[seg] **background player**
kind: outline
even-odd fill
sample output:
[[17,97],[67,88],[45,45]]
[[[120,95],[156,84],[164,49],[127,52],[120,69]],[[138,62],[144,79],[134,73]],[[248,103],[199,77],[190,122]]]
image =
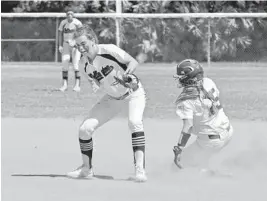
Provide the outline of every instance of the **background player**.
[[[182,92],[178,97],[176,101],[177,107],[176,113],[183,121],[183,126],[177,146],[174,146],[173,150],[175,155],[174,162],[178,167],[195,166],[202,168],[207,168],[209,161],[213,155],[222,149],[230,140],[232,136],[233,130],[228,118],[225,114],[219,99],[219,91],[213,81],[207,77],[203,78],[204,74],[203,69],[197,60],[187,59],[178,64],[175,77],[178,82],[178,87],[183,88]],[[196,141],[185,149],[185,147],[192,133],[193,134],[197,135]]]
[[67,174],[70,178],[92,178],[93,176],[92,164],[93,148],[93,141],[92,136],[94,131],[112,118],[121,111],[124,105],[128,105],[128,122],[129,128],[132,134],[132,144],[134,156],[135,170],[135,180],[139,182],[143,182],[147,180],[145,169],[145,137],[143,125],[143,113],[145,108],[146,100],[145,92],[138,78],[133,73],[138,65],[138,62],[126,52],[115,45],[111,44],[99,44],[96,36],[91,28],[86,26],[77,31],[75,34],[75,38],[76,44],[79,50],[83,55],[80,62],[80,69],[89,81],[95,93],[101,87],[106,93],[97,104],[96,103],[90,111],[88,116],[81,125],[79,129],[79,137],[80,147],[82,155],[83,165],[76,170]]
[[58,31],[59,29],[59,51],[62,55],[62,61],[63,65],[62,72],[63,86],[59,89],[62,91],[66,91],[68,87],[68,74],[70,59],[72,59],[72,62],[75,74],[75,85],[73,89],[75,91],[79,92],[80,90],[80,77],[78,64],[81,56],[80,52],[74,47],[75,43],[73,40],[73,36],[75,31],[77,28],[82,26],[82,24],[78,19],[74,18],[74,14],[71,10],[66,13],[67,18],[62,21],[61,21]]

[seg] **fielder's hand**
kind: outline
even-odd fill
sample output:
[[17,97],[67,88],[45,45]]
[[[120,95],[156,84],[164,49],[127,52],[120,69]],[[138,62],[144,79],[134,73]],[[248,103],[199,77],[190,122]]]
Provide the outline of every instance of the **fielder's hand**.
[[63,53],[63,47],[61,46],[59,46],[59,52],[62,53]]
[[122,78],[121,78],[114,76],[114,79],[117,81],[112,85],[120,84],[127,88],[133,89],[134,90],[138,88],[138,82],[139,82],[138,78],[134,75],[133,75],[127,74],[129,75],[122,75]]
[[181,161],[181,157],[182,149],[180,147],[176,146],[175,145],[173,149],[174,155],[174,162],[179,169],[182,169],[182,166],[180,162]]

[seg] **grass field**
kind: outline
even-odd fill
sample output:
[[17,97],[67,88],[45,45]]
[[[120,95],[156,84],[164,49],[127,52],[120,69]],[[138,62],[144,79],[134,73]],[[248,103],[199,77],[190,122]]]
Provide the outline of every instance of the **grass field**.
[[60,65],[50,64],[29,64],[25,65],[7,64],[2,64],[2,87],[1,91],[2,105],[1,135],[2,139],[2,201],[58,201],[89,200],[104,201],[108,200],[121,201],[130,200],[148,201],[152,200],[165,201],[180,200],[187,201],[266,201],[265,189],[267,185],[267,134],[267,64],[230,64],[220,63],[211,68],[206,70],[206,75],[216,82],[221,92],[221,98],[226,112],[230,118],[235,131],[233,140],[220,156],[223,167],[228,169],[233,173],[233,177],[205,176],[193,169],[179,171],[172,166],[172,146],[176,143],[181,127],[181,122],[175,115],[173,103],[179,92],[172,78],[173,69],[171,64],[148,64],[140,67],[136,73],[141,79],[147,91],[148,100],[144,123],[147,137],[147,170],[149,179],[147,183],[139,184],[125,180],[133,172],[130,134],[127,127],[126,110],[122,112],[119,116],[102,127],[96,132],[94,164],[95,172],[100,178],[93,181],[65,179],[64,174],[80,165],[80,159],[79,146],[77,140],[77,128],[83,118],[102,93],[92,94],[85,81],[82,82],[82,92],[76,93],[71,90],[73,79],[70,80],[70,88],[68,92],[62,93],[54,90],[61,85]]

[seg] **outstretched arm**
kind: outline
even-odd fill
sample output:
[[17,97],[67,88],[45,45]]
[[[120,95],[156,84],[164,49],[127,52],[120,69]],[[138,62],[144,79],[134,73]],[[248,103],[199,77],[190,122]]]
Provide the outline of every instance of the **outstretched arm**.
[[177,146],[179,146],[182,150],[185,147],[191,135],[191,133],[193,126],[193,119],[183,119],[183,126],[179,140]]
[[189,101],[185,100],[185,101],[180,102],[177,104],[177,108],[176,113],[180,118],[183,122],[183,126],[181,132],[177,145],[173,147],[174,157],[175,155],[174,160],[175,164],[180,168],[182,168],[181,163],[180,165],[181,156],[182,152],[186,145],[187,144],[192,132],[193,124],[193,114],[194,108]]
[[183,127],[181,133],[181,134],[178,141],[177,146],[174,146],[173,150],[174,154],[174,161],[178,168],[182,169],[182,165],[180,163],[181,159],[181,155],[184,148],[188,142],[189,138],[191,137],[191,133],[193,126],[193,119],[183,119]]

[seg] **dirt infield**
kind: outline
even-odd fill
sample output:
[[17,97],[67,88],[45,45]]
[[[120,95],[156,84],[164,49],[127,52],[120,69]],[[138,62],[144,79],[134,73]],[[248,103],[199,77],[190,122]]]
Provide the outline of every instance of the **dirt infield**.
[[[125,180],[133,173],[131,141],[130,134],[127,128],[127,121],[123,119],[114,119],[96,132],[94,166],[96,174],[102,176],[101,179],[89,180],[72,180],[64,177],[64,173],[77,167],[81,162],[77,137],[77,128],[80,122],[76,120],[56,119],[24,119],[4,118],[2,122],[2,195],[4,201],[26,201],[64,200],[68,201],[99,200],[104,201],[141,200],[147,201],[152,200],[215,201],[234,201],[238,200],[247,201],[255,200],[260,201],[266,200],[265,190],[267,183],[267,163],[266,158],[267,152],[266,143],[267,139],[265,123],[255,122],[246,122],[234,121],[235,136],[222,156],[222,165],[233,173],[233,177],[210,177],[199,174],[196,170],[178,171],[172,165],[172,147],[176,141],[181,125],[177,120],[160,120],[146,119],[145,123],[147,138],[147,169],[149,179],[147,183],[139,184]],[[113,181],[103,176],[114,177]]]
[[[147,89],[148,101],[144,122],[145,126],[147,146],[147,170],[149,179],[147,183],[138,184],[126,180],[133,172],[131,138],[127,126],[126,112],[124,111],[115,119],[109,122],[98,130],[95,135],[94,169],[99,178],[92,180],[74,180],[68,179],[63,175],[81,164],[77,134],[77,128],[85,115],[102,93],[91,94],[90,88],[86,86],[86,81],[82,81],[82,92],[78,94],[70,90],[63,94],[54,90],[60,85],[60,66],[54,64],[40,65],[6,65],[2,66],[2,117],[1,121],[2,159],[2,201],[71,201],[75,200],[82,201],[88,200],[105,201],[130,201],[134,200],[145,201],[175,201],[179,200],[186,201],[262,201],[266,201],[267,171],[267,134],[267,112],[267,68],[260,66],[251,70],[250,66],[240,66],[240,68],[231,68],[233,64],[222,64],[210,69],[206,69],[206,74],[216,81],[221,91],[222,101],[226,112],[230,118],[234,128],[234,137],[230,144],[219,157],[222,162],[221,167],[232,173],[232,177],[209,176],[200,174],[198,170],[192,169],[178,171],[172,164],[173,157],[172,148],[177,141],[181,126],[181,121],[175,117],[173,101],[178,93],[172,78],[172,65],[149,65],[141,67],[137,72]],[[73,82],[71,73],[70,88]]]

